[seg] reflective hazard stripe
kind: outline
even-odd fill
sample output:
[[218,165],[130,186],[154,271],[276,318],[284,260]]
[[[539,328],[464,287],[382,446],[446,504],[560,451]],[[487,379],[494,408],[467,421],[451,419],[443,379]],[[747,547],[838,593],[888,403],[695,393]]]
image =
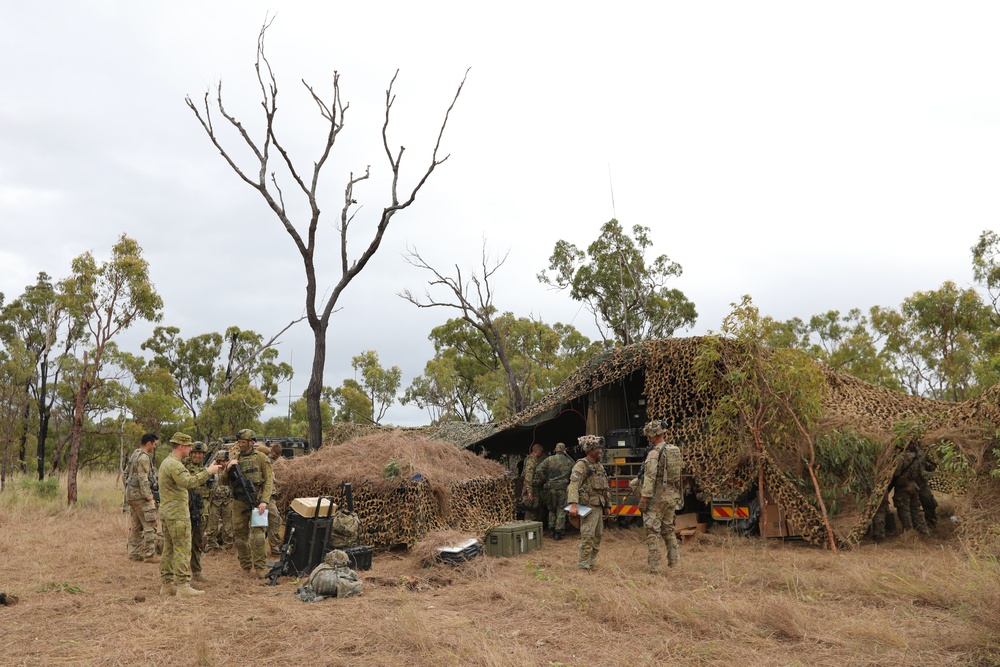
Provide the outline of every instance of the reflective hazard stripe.
[[612,505],[610,509],[611,514],[630,516],[637,516],[641,514],[639,510],[638,506],[626,505]]
[[713,518],[726,519],[732,519],[734,515],[734,508],[730,506],[722,506],[712,505],[712,514]]

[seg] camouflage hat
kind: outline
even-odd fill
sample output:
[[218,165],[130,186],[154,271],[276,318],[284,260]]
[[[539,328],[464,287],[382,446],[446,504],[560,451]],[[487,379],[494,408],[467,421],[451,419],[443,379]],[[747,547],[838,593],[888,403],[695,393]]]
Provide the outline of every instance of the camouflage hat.
[[647,438],[664,434],[666,431],[666,423],[662,420],[653,420],[644,425],[643,431]]
[[565,452],[567,448],[565,444],[565,443],[560,442],[555,445],[555,452]]
[[192,449],[192,453],[200,452],[203,453],[207,453],[207,449],[205,443],[201,441],[196,441],[193,445]]
[[579,437],[578,442],[585,453],[597,447],[604,447],[605,441],[603,437],[595,435],[586,435]]
[[243,429],[237,432],[237,439],[242,440],[255,440],[255,434],[253,430],[249,429]]
[[185,433],[181,432],[176,432],[172,437],[169,442],[173,445],[184,445],[188,446],[192,445],[192,438]]

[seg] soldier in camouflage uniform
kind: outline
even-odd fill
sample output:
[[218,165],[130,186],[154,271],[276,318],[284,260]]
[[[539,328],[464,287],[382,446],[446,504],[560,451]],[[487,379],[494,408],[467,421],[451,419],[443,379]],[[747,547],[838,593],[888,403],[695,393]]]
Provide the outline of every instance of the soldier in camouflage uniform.
[[560,441],[555,448],[555,453],[542,461],[535,470],[534,479],[538,481],[542,486],[545,504],[548,508],[549,527],[552,532],[552,539],[561,540],[564,534],[566,521],[567,489],[574,462],[566,452],[566,445]]
[[929,531],[919,497],[919,488],[923,473],[923,456],[918,447],[916,441],[912,441],[904,452],[900,456],[893,480],[894,490],[893,500],[902,530],[915,529],[923,535],[929,535]]
[[271,555],[280,556],[281,543],[280,534],[282,518],[276,504],[275,499],[278,494],[277,475],[276,463],[282,458],[282,448],[280,443],[272,443],[266,452],[272,465],[272,496],[268,504],[268,516],[267,541]]
[[662,567],[662,544],[666,543],[668,567],[672,567],[679,562],[679,548],[674,529],[676,504],[680,497],[680,481],[682,461],[678,446],[665,442],[666,423],[656,420],[646,424],[644,432],[651,446],[643,467],[644,473],[638,507],[642,513],[648,548],[648,566],[651,573],[658,574]]
[[250,512],[254,511],[263,514],[271,498],[273,475],[269,458],[254,448],[252,442],[256,437],[251,429],[241,429],[237,435],[238,451],[234,453],[221,476],[221,483],[232,486],[236,483],[229,471],[234,466],[239,465],[245,477],[253,484],[257,495],[252,506],[247,504],[240,491],[234,487],[233,500],[233,532],[240,564],[244,573],[263,579],[266,575],[266,533],[264,527],[250,527]]
[[[206,551],[222,549],[230,549],[234,544],[232,524],[232,489],[227,485],[223,484],[216,478],[211,485],[211,489],[207,503],[208,509],[208,514],[206,530],[206,536],[207,540]],[[222,446],[219,442],[218,446],[221,450]]]
[[540,443],[533,443],[530,449],[529,454],[524,463],[523,472],[522,499],[521,503],[525,510],[525,521],[537,521],[540,515],[541,491],[535,479],[535,473],[544,453],[544,449]]
[[192,588],[190,584],[190,567],[192,540],[188,490],[204,484],[210,475],[218,472],[221,466],[215,462],[196,474],[189,473],[181,460],[190,453],[193,442],[187,434],[178,431],[171,439],[172,453],[160,466],[159,479],[161,498],[161,511],[164,533],[164,547],[160,564],[161,584],[160,595],[184,597],[202,595],[203,591]]
[[[208,582],[202,574],[201,556],[205,547],[204,532],[207,515],[206,505],[210,494],[209,477],[205,482],[189,492],[189,501],[193,501],[200,506],[200,514],[195,522],[195,510],[193,506],[189,508],[192,515],[192,544],[190,566],[193,581],[202,582]],[[197,474],[205,469],[203,465],[208,450],[202,441],[194,442],[190,455],[182,461],[189,472],[193,474]]]
[[600,461],[604,445],[604,438],[596,435],[587,435],[579,437],[579,443],[586,456],[577,461],[571,472],[567,495],[570,507],[569,517],[579,516],[578,504],[588,505],[592,510],[579,520],[581,537],[578,553],[578,568],[588,570],[594,567],[599,550],[603,532],[603,520],[610,510],[610,488],[606,472]]
[[141,440],[141,445],[130,456],[126,464],[125,481],[126,488],[125,495],[130,516],[127,543],[127,551],[129,559],[134,561],[157,563],[156,548],[160,538],[158,532],[159,517],[153,491],[157,487],[156,472],[151,461],[159,440],[155,434],[145,434]]

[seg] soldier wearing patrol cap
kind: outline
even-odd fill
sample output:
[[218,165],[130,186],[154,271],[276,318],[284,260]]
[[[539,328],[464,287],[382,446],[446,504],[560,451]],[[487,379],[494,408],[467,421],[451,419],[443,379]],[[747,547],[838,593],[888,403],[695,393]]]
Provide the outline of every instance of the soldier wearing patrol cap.
[[204,483],[210,475],[219,471],[221,467],[216,461],[196,474],[188,472],[181,460],[190,454],[193,444],[191,437],[183,432],[176,432],[170,441],[172,452],[159,467],[159,483],[161,499],[161,519],[163,524],[164,544],[160,565],[161,583],[160,595],[182,597],[203,595],[203,591],[196,590],[190,586],[191,573],[190,568],[192,538],[188,491]]
[[254,448],[255,434],[251,429],[242,429],[237,434],[238,451],[234,453],[221,476],[220,482],[232,486],[235,480],[229,471],[236,465],[240,467],[245,477],[253,484],[257,497],[253,499],[254,505],[249,505],[239,489],[234,488],[233,501],[233,534],[237,548],[239,561],[244,573],[261,579],[265,577],[267,568],[265,547],[266,535],[264,527],[250,526],[251,512],[255,512],[261,515],[266,511],[273,492],[273,475],[269,457]]
[[581,536],[578,552],[578,568],[590,570],[594,567],[599,550],[603,532],[603,519],[610,512],[610,488],[606,472],[600,461],[603,452],[604,438],[596,435],[584,435],[577,440],[586,456],[577,461],[571,472],[567,493],[570,517],[579,516],[578,504],[582,504],[590,507],[591,511],[580,518],[580,530]]
[[680,481],[682,462],[679,447],[665,442],[666,424],[659,419],[645,424],[644,432],[651,446],[643,467],[643,479],[638,507],[642,513],[648,548],[648,565],[651,573],[656,574],[662,570],[662,545],[666,543],[668,567],[672,567],[679,562],[679,548],[674,529],[676,505],[680,497]]
[[548,509],[549,527],[552,533],[552,539],[561,540],[564,534],[566,521],[567,490],[574,461],[566,452],[566,445],[560,441],[555,447],[554,454],[544,459],[535,472],[535,478],[543,490],[544,504]]

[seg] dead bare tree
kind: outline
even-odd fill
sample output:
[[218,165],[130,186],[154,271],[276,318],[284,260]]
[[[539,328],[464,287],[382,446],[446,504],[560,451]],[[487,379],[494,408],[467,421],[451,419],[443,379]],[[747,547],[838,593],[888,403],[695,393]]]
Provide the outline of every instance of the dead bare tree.
[[445,276],[426,262],[415,248],[408,248],[406,259],[412,265],[430,272],[434,277],[427,282],[431,287],[442,286],[454,296],[455,301],[438,301],[431,297],[429,290],[424,293],[425,301],[419,300],[409,289],[399,293],[401,297],[420,308],[444,307],[458,310],[462,319],[481,333],[486,343],[496,356],[505,373],[511,401],[511,414],[516,414],[526,408],[530,398],[522,389],[523,382],[514,368],[506,335],[501,331],[494,318],[496,312],[490,280],[495,273],[505,262],[509,252],[490,266],[485,246],[482,253],[482,276],[472,273],[470,278],[465,279],[459,266],[455,265],[455,277]]
[[[310,442],[317,446],[322,443],[320,403],[326,357],[326,340],[330,317],[341,294],[351,281],[361,272],[378,249],[390,221],[396,213],[409,207],[435,168],[447,160],[449,155],[438,158],[439,147],[451,112],[461,92],[468,74],[467,69],[444,116],[428,166],[409,193],[400,198],[399,187],[401,162],[405,149],[402,145],[395,154],[389,147],[388,130],[391,109],[395,100],[393,88],[398,72],[394,74],[385,95],[385,115],[381,133],[383,146],[391,172],[390,204],[383,208],[374,232],[365,250],[352,262],[348,256],[348,231],[356,213],[355,185],[369,178],[371,170],[370,164],[360,176],[351,171],[344,190],[344,201],[338,226],[341,276],[324,301],[317,302],[316,239],[321,213],[317,193],[321,173],[344,126],[345,114],[350,105],[341,102],[339,72],[333,71],[332,99],[327,103],[305,80],[301,80],[328,127],[319,158],[313,162],[311,174],[301,174],[279,135],[275,124],[278,88],[273,70],[265,55],[264,39],[271,22],[267,20],[260,30],[257,45],[256,73],[261,92],[265,121],[263,136],[255,140],[241,123],[224,108],[220,82],[216,89],[215,105],[219,113],[255,157],[250,162],[254,170],[242,168],[224,145],[214,126],[208,90],[199,108],[188,96],[185,100],[213,144],[236,175],[260,194],[291,238],[302,259],[306,278],[306,318],[314,336],[314,354],[310,379],[305,393],[306,397]],[[309,213],[304,235],[292,221],[275,171],[272,167],[272,150],[277,152],[277,163],[284,179],[289,177],[308,205]]]

